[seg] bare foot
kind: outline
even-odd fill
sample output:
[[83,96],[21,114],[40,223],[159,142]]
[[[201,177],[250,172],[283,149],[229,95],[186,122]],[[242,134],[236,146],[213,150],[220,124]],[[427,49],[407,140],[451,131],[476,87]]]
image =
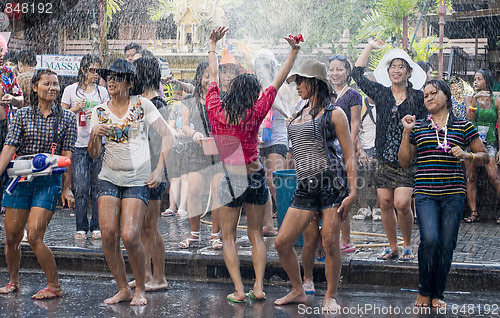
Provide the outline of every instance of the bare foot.
[[112,297],[105,300],[104,299],[104,303],[108,304],[115,304],[121,302],[127,301],[131,301],[133,299],[132,292],[128,289],[126,290],[120,291],[115,295]]
[[145,285],[145,290],[146,292],[163,291],[168,289],[168,283],[164,278],[163,281],[157,282],[159,281],[153,280],[148,281]]
[[276,236],[277,233],[273,226],[267,226],[263,227],[263,236],[265,237],[269,237]]
[[429,306],[430,298],[429,296],[423,296],[419,294],[418,294],[417,298],[414,303],[414,306],[421,307],[427,307]]
[[341,306],[338,304],[336,299],[334,298],[327,298],[325,297],[322,308],[323,312],[335,313],[339,313],[341,309]]
[[447,303],[440,299],[436,298],[435,298],[433,299],[432,300],[432,307],[435,308],[443,308],[447,306]]
[[140,292],[136,290],[135,294],[133,298],[130,303],[130,306],[142,306],[147,304],[147,302],[144,291]]
[[283,297],[278,299],[274,302],[274,304],[279,306],[288,304],[299,303],[304,303],[307,299],[307,297],[303,290],[302,291],[301,293],[297,293],[296,291],[292,290],[290,293]]

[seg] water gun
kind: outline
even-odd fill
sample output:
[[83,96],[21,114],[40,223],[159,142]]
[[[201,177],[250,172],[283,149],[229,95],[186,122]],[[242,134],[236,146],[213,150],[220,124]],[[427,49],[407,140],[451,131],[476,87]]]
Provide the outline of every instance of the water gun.
[[273,109],[270,109],[263,122],[263,127],[262,138],[263,142],[267,142],[271,141],[272,133],[272,128],[274,116],[274,112]]
[[6,188],[6,192],[10,195],[19,182],[31,182],[34,177],[42,176],[46,176],[54,174],[62,174],[68,171],[67,167],[71,164],[71,160],[68,157],[43,153],[41,154],[21,156],[16,158],[9,163],[5,172],[4,173],[7,177],[12,179]]

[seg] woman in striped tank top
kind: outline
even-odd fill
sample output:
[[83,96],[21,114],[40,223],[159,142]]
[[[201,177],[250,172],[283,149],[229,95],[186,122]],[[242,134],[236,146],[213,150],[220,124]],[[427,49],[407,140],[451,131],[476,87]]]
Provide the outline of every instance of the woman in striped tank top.
[[[318,227],[319,217],[323,219],[321,234],[323,245],[326,253],[325,274],[328,286],[323,303],[323,311],[332,312],[338,311],[340,307],[337,302],[337,288],[342,264],[339,239],[341,223],[346,217],[356,197],[356,185],[357,166],[354,154],[354,149],[350,135],[348,122],[344,112],[330,103],[329,98],[333,90],[327,78],[325,65],[314,59],[305,61],[299,72],[288,77],[287,82],[296,82],[298,93],[303,100],[310,100],[289,125],[289,133],[294,151],[294,161],[297,173],[298,185],[275,241],[281,264],[287,273],[292,284],[292,292],[275,301],[275,305],[283,305],[293,303],[304,303],[307,299],[302,283],[298,258],[293,246],[300,234],[312,223]],[[334,140],[338,138],[340,143],[347,169],[340,158],[335,152]]]

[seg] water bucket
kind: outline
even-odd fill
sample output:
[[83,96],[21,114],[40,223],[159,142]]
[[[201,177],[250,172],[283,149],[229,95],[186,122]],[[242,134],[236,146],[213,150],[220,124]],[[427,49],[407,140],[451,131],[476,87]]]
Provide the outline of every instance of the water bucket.
[[[277,211],[278,229],[279,229],[291,202],[292,198],[297,186],[296,171],[292,169],[290,170],[278,170],[273,172],[273,182],[275,186],[276,190],[276,201]],[[302,233],[296,242],[294,246],[303,246],[303,238]]]

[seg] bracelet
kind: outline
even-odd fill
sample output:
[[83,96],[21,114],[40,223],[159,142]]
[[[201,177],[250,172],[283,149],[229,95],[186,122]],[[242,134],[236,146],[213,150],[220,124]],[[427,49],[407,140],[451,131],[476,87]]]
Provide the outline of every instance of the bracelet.
[[469,106],[469,109],[474,112],[477,111],[477,107]]
[[209,50],[208,53],[215,53],[217,55],[216,51],[212,50]]
[[470,152],[469,153],[471,156],[469,159],[470,162],[473,162],[475,160],[475,156],[474,153]]

